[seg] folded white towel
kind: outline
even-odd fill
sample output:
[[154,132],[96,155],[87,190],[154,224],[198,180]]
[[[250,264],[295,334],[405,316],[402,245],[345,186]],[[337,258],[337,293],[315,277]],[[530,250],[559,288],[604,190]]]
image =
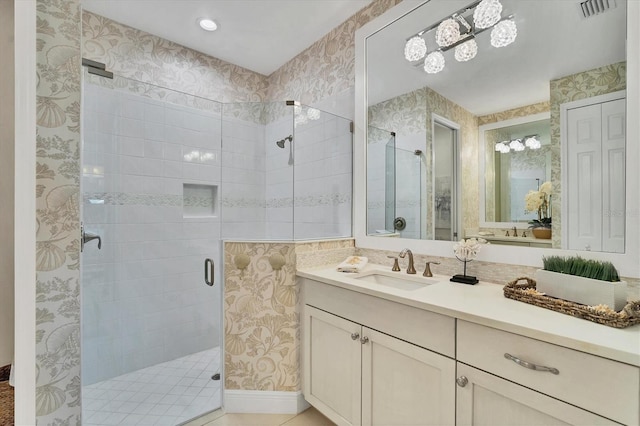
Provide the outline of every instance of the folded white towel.
[[339,264],[337,268],[337,271],[341,272],[356,273],[361,271],[366,265],[368,261],[368,257],[356,256],[349,256],[346,260]]

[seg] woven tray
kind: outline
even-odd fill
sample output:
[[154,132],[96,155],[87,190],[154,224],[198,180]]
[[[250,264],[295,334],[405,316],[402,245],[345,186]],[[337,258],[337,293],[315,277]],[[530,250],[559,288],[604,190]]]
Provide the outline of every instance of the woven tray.
[[616,312],[598,307],[589,306],[547,296],[539,293],[535,294],[536,284],[536,280],[526,277],[522,277],[508,283],[504,287],[503,292],[505,297],[541,307],[582,319],[617,328],[623,328],[635,325],[640,323],[640,301],[629,302],[620,312]]

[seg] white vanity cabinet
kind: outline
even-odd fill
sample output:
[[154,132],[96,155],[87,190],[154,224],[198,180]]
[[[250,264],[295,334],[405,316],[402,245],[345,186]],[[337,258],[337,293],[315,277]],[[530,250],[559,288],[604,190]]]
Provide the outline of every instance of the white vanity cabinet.
[[435,346],[442,350],[453,350],[455,327],[454,319],[381,299],[306,280],[304,284],[304,356],[304,397],[328,418],[340,425],[380,425],[403,424],[426,425],[453,425],[455,421],[455,360],[432,351],[406,340],[407,335],[412,335],[424,345],[431,333],[443,335],[433,339]]
[[618,424],[607,419],[527,388],[458,362],[457,369],[457,380],[459,384],[457,388],[456,417],[458,426],[478,426],[482,425],[501,426],[527,426],[582,425],[589,426]]
[[510,426],[587,425],[640,425],[640,330],[636,327],[619,330],[581,320],[504,298],[501,287],[483,283],[473,286],[464,286],[442,282],[417,290],[386,290],[382,285],[374,286],[328,269],[314,272],[300,272],[303,306],[303,387],[305,399],[338,425],[421,425],[438,424]]
[[639,425],[640,405],[638,394],[640,387],[640,369],[637,367],[466,321],[457,320],[457,365],[458,399],[457,412],[459,425],[547,425],[560,424],[583,425],[617,424],[610,420],[629,425]]

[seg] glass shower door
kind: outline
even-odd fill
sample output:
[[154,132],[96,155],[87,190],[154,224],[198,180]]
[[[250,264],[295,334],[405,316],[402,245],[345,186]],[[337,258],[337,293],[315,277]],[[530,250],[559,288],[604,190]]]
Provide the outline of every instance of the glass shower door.
[[86,74],[83,89],[83,137],[81,182],[83,227],[87,237],[99,235],[100,240],[87,238],[81,255],[82,369],[83,425],[104,424],[178,424],[221,407],[221,273],[220,215],[221,107],[217,102],[118,77],[112,80]]

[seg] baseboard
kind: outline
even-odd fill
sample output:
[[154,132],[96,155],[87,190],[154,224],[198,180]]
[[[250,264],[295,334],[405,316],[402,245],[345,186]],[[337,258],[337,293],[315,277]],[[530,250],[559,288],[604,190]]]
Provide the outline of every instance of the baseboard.
[[295,392],[269,391],[234,390],[224,390],[224,411],[227,413],[253,413],[276,414],[297,414],[307,409],[309,405],[304,399],[301,391]]

